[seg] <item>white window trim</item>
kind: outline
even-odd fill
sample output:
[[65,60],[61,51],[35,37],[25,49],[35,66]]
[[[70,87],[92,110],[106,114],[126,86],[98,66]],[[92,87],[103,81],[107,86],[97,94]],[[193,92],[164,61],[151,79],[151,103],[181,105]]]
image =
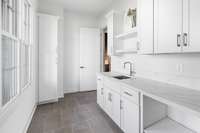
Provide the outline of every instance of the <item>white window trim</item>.
[[[29,66],[30,76],[28,81],[26,85],[22,88],[20,88],[20,90],[18,94],[9,100],[6,104],[2,105],[3,100],[1,99],[3,98],[2,93],[2,87],[1,87],[0,91],[0,119],[2,114],[3,115],[6,110],[14,103],[15,103],[18,98],[19,98],[21,94],[23,94],[26,89],[31,86],[32,80],[32,68],[33,67]],[[33,11],[32,4],[30,0],[21,0],[19,1],[17,0],[17,5],[18,7],[17,12],[19,13],[20,8],[23,6],[24,1],[27,1],[29,5],[30,9],[29,21],[30,25],[29,34],[29,40],[28,44],[31,50],[30,55],[30,59],[29,64],[31,65],[33,61],[32,59],[32,55],[33,47],[32,49],[33,41]],[[3,35],[7,37],[20,43],[22,40],[21,39],[22,35],[20,36],[22,29],[22,14],[18,14],[17,19],[17,29],[16,36],[12,35],[13,34],[2,30],[2,21],[0,21],[0,38],[2,41],[2,37]],[[0,70],[0,87],[1,86],[2,86],[2,73]],[[1,50],[0,50],[0,64],[1,64],[2,60],[1,53],[2,55]],[[0,10],[0,17],[2,20],[2,10]],[[0,42],[0,49],[1,49],[2,49],[1,45],[2,47],[1,40]],[[0,65],[0,69],[1,71],[2,70],[2,66]],[[0,6],[2,3],[2,1],[0,1]],[[17,79],[20,80],[21,80],[22,79]],[[18,44],[20,45],[22,44]],[[20,82],[22,81],[18,81]]]
[[0,119],[1,119],[3,115],[4,117],[5,112],[8,112],[6,111],[10,109],[8,108],[12,108],[13,105],[14,107],[14,105],[23,93],[25,93],[25,91],[29,89],[26,89],[31,86],[31,81],[30,83],[26,85],[23,89],[20,90],[20,93],[19,93],[11,99],[10,100],[9,102],[8,102],[4,105],[0,107]]

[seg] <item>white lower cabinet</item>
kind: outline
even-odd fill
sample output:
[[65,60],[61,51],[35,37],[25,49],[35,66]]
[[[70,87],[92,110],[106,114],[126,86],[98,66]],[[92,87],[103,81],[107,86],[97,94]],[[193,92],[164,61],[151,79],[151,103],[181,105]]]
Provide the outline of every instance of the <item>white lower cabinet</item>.
[[103,77],[99,76],[97,76],[97,102],[101,108],[104,108],[105,104],[105,94],[103,84]]
[[112,116],[111,117],[115,123],[119,126],[120,126],[120,94],[116,93],[117,92],[112,91],[111,96],[112,94],[112,102],[113,100],[112,105]]
[[126,89],[128,88],[122,86],[122,87],[116,82],[110,81],[107,79],[106,78],[104,82],[102,78],[100,81],[98,77],[97,86],[97,102],[99,105],[108,115],[124,132],[125,133],[139,133],[140,118],[139,107],[139,100],[138,102],[139,97],[139,93],[131,90],[132,89]]
[[106,88],[104,88],[105,90],[105,108],[104,109],[107,114],[111,117],[112,117],[112,95],[110,89]]
[[140,124],[139,115],[139,106],[132,102],[133,101],[128,100],[125,98],[121,97],[121,128],[124,132],[125,133],[139,133],[139,122]]
[[112,89],[105,88],[106,92],[105,109],[106,113],[110,116],[117,125],[120,126],[120,94],[117,93],[111,90]]
[[99,88],[101,89],[97,89],[97,101],[101,108],[104,108],[105,104],[105,95],[104,88]]

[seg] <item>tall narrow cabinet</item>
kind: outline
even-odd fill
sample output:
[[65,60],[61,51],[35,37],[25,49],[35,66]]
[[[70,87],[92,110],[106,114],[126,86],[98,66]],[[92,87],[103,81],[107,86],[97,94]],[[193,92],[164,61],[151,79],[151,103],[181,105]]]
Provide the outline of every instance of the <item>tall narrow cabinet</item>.
[[54,102],[58,100],[57,80],[57,52],[58,38],[57,40],[58,32],[58,17],[44,14],[39,14],[38,17],[38,26],[39,32],[38,30],[39,50],[39,103],[41,104],[49,102]]

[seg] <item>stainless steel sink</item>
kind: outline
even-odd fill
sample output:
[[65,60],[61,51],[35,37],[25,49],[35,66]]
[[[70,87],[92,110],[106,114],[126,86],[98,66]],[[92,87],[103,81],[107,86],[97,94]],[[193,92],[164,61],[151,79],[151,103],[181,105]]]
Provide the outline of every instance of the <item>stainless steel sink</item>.
[[132,78],[127,76],[121,75],[118,76],[113,76],[113,78],[121,80],[128,79]]

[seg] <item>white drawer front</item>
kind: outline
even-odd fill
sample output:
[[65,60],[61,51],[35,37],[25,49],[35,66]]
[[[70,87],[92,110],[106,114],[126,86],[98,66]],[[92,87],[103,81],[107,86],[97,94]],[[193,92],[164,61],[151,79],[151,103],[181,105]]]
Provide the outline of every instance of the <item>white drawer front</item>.
[[105,78],[104,81],[104,86],[105,86],[110,89],[111,89],[116,92],[119,93],[120,93],[120,83],[116,83],[118,82],[111,80],[113,79]]
[[123,86],[121,88],[121,96],[128,99],[129,100],[133,102],[138,105],[139,105],[139,92],[136,91],[130,88]]

